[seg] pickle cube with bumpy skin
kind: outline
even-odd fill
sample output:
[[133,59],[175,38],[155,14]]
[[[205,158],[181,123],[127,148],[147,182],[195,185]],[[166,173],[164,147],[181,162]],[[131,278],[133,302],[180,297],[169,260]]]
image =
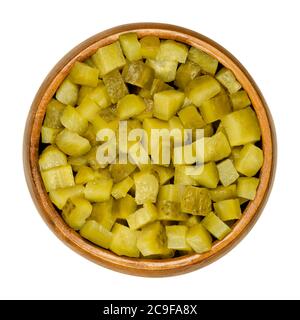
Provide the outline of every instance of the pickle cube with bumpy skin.
[[55,167],[60,166],[67,165],[67,156],[56,147],[51,145],[44,149],[42,153],[39,158],[39,167],[41,171],[49,169]]
[[115,253],[121,256],[124,255],[124,256],[133,257],[139,257],[140,253],[138,248],[137,245],[137,232],[125,226],[118,223],[116,223],[113,228],[112,231],[112,235],[113,235],[111,243],[109,248]]
[[188,53],[188,48],[185,44],[177,42],[173,40],[166,40],[161,42],[160,48],[156,58],[158,60],[165,60],[176,61],[180,63],[185,63]]
[[187,242],[192,248],[195,252],[200,253],[206,252],[210,250],[212,246],[212,240],[211,236],[207,230],[200,224],[197,224],[193,226],[188,230],[186,238]]
[[250,177],[242,177],[238,179],[237,186],[237,193],[238,197],[244,198],[246,199],[253,200],[255,197],[257,188],[259,183],[259,179],[258,178]]
[[165,250],[167,247],[167,240],[166,236],[165,229],[159,221],[156,221],[146,226],[138,233],[137,240],[137,246],[143,256],[146,256],[159,255],[165,252]]
[[62,114],[60,119],[65,128],[69,129],[69,130],[77,133],[80,135],[84,133],[87,130],[88,124],[87,120],[81,116],[81,114],[73,107],[69,105],[67,106],[66,106]]
[[165,120],[168,121],[171,117],[175,115],[178,110],[182,105],[184,100],[184,93],[174,90],[166,90],[168,91],[163,91],[155,94],[154,97],[154,104],[153,115],[157,118],[161,120]]
[[135,196],[135,200],[137,204],[143,204],[148,201],[152,202],[156,202],[156,200],[159,188],[159,183],[155,175],[150,172],[144,171],[145,172],[142,171],[135,174],[134,175],[134,180],[136,189]]
[[128,224],[131,229],[136,230],[141,228],[150,223],[155,221],[157,218],[158,213],[156,207],[153,203],[149,202],[145,202],[143,208],[138,209],[137,211],[132,214],[128,216],[127,220]]
[[191,105],[183,108],[178,112],[178,115],[185,128],[195,128],[193,129],[203,128],[205,125],[205,123],[202,117],[198,111],[197,110],[195,106]]
[[64,166],[59,166],[48,169],[41,172],[42,179],[47,192],[60,188],[63,188],[72,186],[75,184],[72,169],[73,168],[69,165],[62,165]]
[[178,64],[178,62],[177,61],[167,60],[160,60],[146,59],[146,64],[150,66],[155,72],[155,77],[165,82],[171,82],[175,80],[176,76],[176,72]]
[[218,186],[217,188],[209,190],[212,201],[217,202],[224,200],[237,198],[236,185],[234,184],[224,187],[225,186]]
[[49,192],[49,196],[51,200],[56,206],[58,209],[62,209],[66,203],[69,198],[76,197],[83,197],[84,193],[84,186],[82,185],[74,185],[74,186],[52,190]]
[[90,181],[86,184],[84,192],[85,198],[92,202],[99,202],[108,201],[110,198],[110,196],[113,184],[113,180],[111,179],[101,179],[97,180]]
[[160,41],[159,37],[155,36],[146,36],[140,39],[141,49],[141,53],[143,58],[151,59],[155,59],[159,51],[160,45]]
[[80,235],[84,238],[106,249],[108,249],[112,240],[112,233],[100,224],[93,220],[88,220],[83,226],[80,231]]
[[111,191],[112,196],[116,199],[119,199],[125,197],[129,190],[130,190],[134,183],[133,179],[130,177],[128,177],[123,180],[113,185],[112,192]]
[[238,179],[239,175],[234,166],[232,160],[228,159],[226,159],[218,164],[217,167],[219,174],[220,180],[223,185],[224,186],[228,186]]
[[199,65],[201,69],[202,70],[207,73],[214,75],[217,69],[218,65],[218,60],[206,53],[201,50],[191,47],[189,51],[188,58],[191,61]]
[[99,70],[95,68],[93,68],[83,63],[76,61],[72,68],[70,72],[70,78],[72,82],[79,85],[83,85],[91,87],[96,87],[98,82]]
[[241,90],[234,93],[230,94],[230,97],[233,108],[235,110],[243,109],[244,108],[250,106],[251,102],[246,92],[247,91]]
[[142,61],[138,61],[130,62],[124,66],[122,74],[123,77],[125,82],[134,85],[138,87],[143,88],[151,89],[151,87],[154,77],[154,70],[147,65]]
[[99,223],[100,224],[105,228],[110,231],[114,224],[117,218],[115,214],[114,215],[112,211],[113,205],[113,200],[111,197],[108,201],[102,202],[97,203],[93,204],[93,207],[92,212],[89,218],[89,220],[93,220]]
[[229,200],[225,200],[214,203],[214,208],[216,213],[221,220],[225,221],[239,219],[241,218],[241,212],[240,203],[238,199],[227,199]]
[[263,151],[258,147],[253,144],[246,144],[241,150],[239,154],[239,157],[235,162],[236,169],[241,173],[249,177],[254,176],[259,171],[263,164]]
[[45,120],[44,118],[43,126],[50,128],[53,128],[58,129],[63,127],[62,122],[61,124],[60,118],[64,110],[65,106],[64,104],[60,102],[55,99],[52,99],[47,106],[46,111]]
[[202,215],[204,216],[211,211],[211,200],[209,192],[206,188],[200,188],[192,186],[186,186],[182,194],[181,199],[181,210],[184,212],[189,213],[195,215]]
[[172,226],[166,226],[167,244],[167,245],[169,249],[182,250],[190,251],[191,249],[186,240],[186,235],[188,231],[188,227],[184,225],[174,225]]
[[92,211],[92,206],[89,201],[85,199],[82,197],[73,197],[67,201],[62,210],[62,215],[65,221],[69,226],[75,230],[79,230],[83,226],[86,221],[86,220],[90,215]]
[[112,103],[116,103],[122,98],[128,94],[128,90],[120,73],[118,70],[114,70],[103,77],[103,81],[107,90],[107,92],[109,96]]
[[208,100],[203,102],[201,106],[199,107],[204,120],[207,123],[211,123],[217,120],[218,120],[222,119],[225,115],[231,112],[231,107],[229,99],[227,94],[220,94]]
[[56,99],[60,102],[66,105],[70,105],[73,106],[76,104],[78,96],[79,89],[78,85],[74,84],[69,78],[66,78],[62,83],[56,92]]
[[250,106],[246,108],[236,111],[229,114],[222,118],[222,123],[225,128],[229,141],[231,146],[237,146],[242,145],[253,142],[259,141],[261,136],[261,132],[257,117],[255,113]]
[[215,96],[221,91],[221,87],[217,80],[215,79],[211,76],[207,75],[203,75],[203,76],[198,77],[191,81],[190,81],[186,87],[185,92],[188,99],[192,101],[192,103],[198,107],[205,101]]
[[100,71],[100,75],[103,76],[116,69],[123,67],[126,63],[120,44],[117,40],[116,42],[113,43],[104,47],[98,49],[96,53],[92,56],[92,60],[93,62],[99,70]]
[[219,240],[222,240],[225,236],[229,234],[231,230],[221,219],[212,212],[210,212],[201,222],[202,225],[215,237]]
[[113,214],[119,219],[127,219],[127,217],[131,214],[136,211],[137,205],[133,197],[128,194],[124,197],[114,201],[113,206]]
[[82,137],[76,133],[71,131],[67,129],[65,129],[59,133],[56,138],[56,143],[59,149],[63,151],[66,154],[72,156],[80,156],[86,154],[91,148],[91,146],[88,140]]
[[125,120],[137,115],[141,113],[146,109],[146,105],[143,99],[140,97],[134,94],[129,94],[121,98],[118,102],[117,109],[117,113],[120,119],[121,120]]
[[140,60],[142,57],[141,49],[141,45],[139,41],[138,42],[137,34],[135,33],[127,33],[119,36],[119,40],[123,51],[126,57],[129,61],[133,61]]
[[236,79],[232,71],[224,67],[216,74],[216,79],[228,90],[230,94],[234,93],[241,89],[241,85]]
[[197,76],[198,76],[201,70],[200,66],[190,61],[188,61],[185,63],[180,65],[177,70],[176,74],[175,85],[179,88],[183,90],[189,82],[195,78]]
[[130,175],[136,168],[136,166],[135,165],[130,163],[125,164],[121,164],[117,163],[115,164],[111,164],[109,168],[109,170],[115,183],[117,183],[121,181]]

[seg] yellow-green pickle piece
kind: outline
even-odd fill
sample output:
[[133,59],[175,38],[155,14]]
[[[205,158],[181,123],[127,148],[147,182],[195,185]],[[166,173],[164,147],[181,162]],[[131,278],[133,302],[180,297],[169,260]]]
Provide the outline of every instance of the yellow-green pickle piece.
[[70,78],[73,83],[80,85],[85,85],[91,87],[96,87],[98,82],[99,70],[98,70],[80,62],[75,62],[70,72]]
[[120,35],[119,40],[121,44],[121,46],[126,57],[129,61],[134,61],[139,60],[142,58],[141,45],[139,41],[138,42],[137,34],[135,33],[128,33]]
[[75,197],[79,197],[79,196],[83,197],[84,193],[84,186],[82,185],[75,185],[70,187],[60,188],[56,189],[49,192],[49,196],[51,200],[56,206],[58,209],[62,209],[66,203],[69,198]]
[[158,180],[155,175],[150,172],[146,171],[142,171],[135,174],[134,175],[134,181],[136,189],[135,196],[135,200],[138,205],[143,204],[148,201],[155,203],[156,201],[157,196],[159,188],[159,184]]
[[64,219],[69,226],[75,230],[79,230],[83,226],[86,221],[86,220],[90,215],[92,211],[92,206],[89,201],[82,197],[73,197],[68,200],[62,209],[62,215]]
[[142,61],[132,61],[134,62],[130,62],[124,66],[122,74],[123,77],[125,82],[134,85],[138,87],[143,88],[151,89],[152,84],[154,79],[154,70],[147,65]]
[[247,91],[241,90],[234,93],[230,94],[230,97],[232,105],[234,110],[237,110],[242,109],[251,105],[251,102],[246,92]]
[[59,166],[48,169],[41,172],[42,179],[47,192],[60,188],[63,188],[72,186],[75,184],[71,166],[69,165],[62,165],[64,166]]
[[211,200],[209,192],[206,188],[200,188],[192,186],[186,186],[181,196],[181,209],[183,212],[192,214],[197,215],[202,215],[204,216],[211,211]]
[[252,200],[254,199],[256,195],[256,191],[259,184],[259,180],[258,178],[250,177],[242,177],[238,179],[237,186],[237,195],[242,198]]
[[216,202],[224,200],[237,198],[236,185],[237,184],[231,184],[233,185],[225,186],[218,186],[217,188],[209,190],[212,201]]
[[102,202],[97,203],[93,204],[93,207],[92,212],[89,218],[91,220],[93,220],[97,222],[108,230],[110,231],[116,221],[117,218],[115,214],[113,214],[113,200],[111,197],[108,201]]
[[217,216],[212,212],[210,212],[201,222],[201,223],[213,236],[219,240],[221,240],[227,235],[231,232],[231,230],[227,224],[225,223]]
[[86,184],[84,192],[85,198],[92,202],[99,202],[108,201],[110,198],[110,196],[113,184],[113,180],[111,179],[100,179],[102,180],[98,179],[96,180],[90,181]]
[[234,93],[241,89],[241,85],[236,79],[232,71],[228,69],[224,68],[222,68],[216,75],[216,79],[225,87],[226,87],[230,94]]
[[189,251],[191,249],[190,245],[187,243],[186,236],[188,231],[188,227],[183,225],[175,225],[173,226],[166,226],[167,244],[168,249],[183,250]]
[[58,129],[63,127],[62,122],[61,124],[60,118],[64,110],[65,106],[66,105],[62,103],[55,99],[51,99],[51,100],[47,106],[46,111],[46,113],[43,124],[45,127],[50,128]]
[[151,202],[148,202],[144,203],[143,208],[138,209],[137,211],[127,217],[127,221],[130,228],[134,230],[140,229],[141,228],[150,223],[155,221],[157,218],[158,214],[156,206],[152,203]]
[[124,256],[133,257],[139,257],[140,255],[139,248],[138,250],[137,243],[137,232],[125,226],[118,223],[115,223],[115,224],[112,230],[112,240],[110,244],[110,250],[121,256],[124,255]]
[[75,132],[81,135],[86,131],[88,127],[88,123],[86,119],[82,117],[80,113],[73,107],[69,105],[67,106],[66,106],[62,114],[60,119],[63,126],[71,131]]
[[191,47],[189,51],[188,58],[191,61],[199,65],[201,69],[207,73],[214,75],[218,67],[218,60],[201,50],[193,47]]
[[240,203],[238,199],[227,199],[229,200],[224,200],[214,203],[214,208],[217,215],[221,220],[226,221],[231,220],[240,219],[242,214],[241,212]]
[[159,51],[160,45],[160,41],[159,37],[155,36],[146,36],[140,39],[141,49],[141,53],[143,58],[155,59]]
[[66,105],[70,105],[73,106],[76,104],[78,97],[78,93],[79,89],[78,85],[74,84],[69,78],[66,78],[62,83],[58,89],[56,93],[56,99],[60,102]]
[[131,214],[136,211],[137,205],[134,198],[130,195],[128,193],[125,197],[118,199],[113,202],[113,214],[119,219],[126,220],[130,214]]
[[108,249],[110,246],[112,239],[112,233],[100,224],[93,220],[88,220],[83,226],[80,230],[80,235],[84,238],[92,242],[93,243],[98,245],[106,249]]
[[228,186],[235,182],[238,179],[239,175],[235,168],[233,163],[232,160],[228,159],[226,159],[219,163],[218,162],[217,169],[219,174],[220,180],[223,186]]
[[195,225],[189,228],[186,236],[186,240],[188,244],[196,253],[202,253],[206,252],[210,250],[212,246],[212,238],[210,234],[202,225],[203,224],[195,224]]

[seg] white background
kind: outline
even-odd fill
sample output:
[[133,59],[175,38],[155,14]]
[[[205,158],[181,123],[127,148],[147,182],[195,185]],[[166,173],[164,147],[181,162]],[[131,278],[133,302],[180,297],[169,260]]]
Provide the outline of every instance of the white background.
[[[300,55],[299,35],[300,25],[298,1],[230,1],[186,1],[178,0],[166,1],[115,1],[68,1],[64,0],[38,1],[24,1],[8,0],[0,3],[0,88],[1,92],[0,105],[1,122],[0,193],[1,199],[0,216],[0,298],[55,299],[227,299],[300,298],[300,248],[299,171],[300,71],[299,63]],[[276,125],[278,140],[278,163],[275,183],[268,203],[261,217],[249,235],[234,249],[220,260],[198,271],[177,277],[153,279],[128,276],[105,269],[86,260],[69,249],[56,238],[41,219],[31,199],[24,179],[22,161],[22,143],[25,120],[35,93],[45,76],[59,59],[73,47],[91,35],[119,24],[142,21],[164,22],[180,25],[197,31],[217,41],[235,55],[245,66],[256,81],[268,102]]]

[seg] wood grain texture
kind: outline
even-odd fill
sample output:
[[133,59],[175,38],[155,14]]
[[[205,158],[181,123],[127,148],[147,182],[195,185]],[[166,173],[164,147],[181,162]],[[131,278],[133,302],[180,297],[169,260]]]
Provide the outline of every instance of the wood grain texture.
[[[68,53],[52,70],[42,84],[33,101],[27,120],[24,136],[23,154],[25,175],[31,195],[39,212],[52,231],[67,245],[81,255],[102,266],[124,273],[140,276],[167,276],[176,275],[195,270],[206,265],[219,258],[227,252],[241,240],[252,227],[258,218],[267,200],[273,181],[276,163],[276,140],[273,122],[266,103],[260,91],[254,81],[240,62],[225,49],[218,44],[204,36],[193,31],[172,25],[152,23],[135,23],[116,27],[97,34],[80,44]],[[119,35],[128,31],[136,32],[140,38],[147,35],[155,35],[164,39],[173,39],[198,48],[217,58],[221,64],[232,70],[236,77],[248,94],[256,111],[262,131],[262,146],[264,153],[264,162],[260,175],[260,184],[255,199],[248,204],[241,219],[235,224],[231,233],[221,241],[216,241],[210,251],[202,254],[195,254],[176,258],[161,260],[140,259],[120,257],[109,251],[98,247],[85,240],[76,232],[67,226],[51,202],[43,185],[38,166],[38,155],[40,140],[40,132],[47,105],[61,83],[68,73],[75,61],[83,61],[94,53],[98,48],[109,44],[118,39]]]

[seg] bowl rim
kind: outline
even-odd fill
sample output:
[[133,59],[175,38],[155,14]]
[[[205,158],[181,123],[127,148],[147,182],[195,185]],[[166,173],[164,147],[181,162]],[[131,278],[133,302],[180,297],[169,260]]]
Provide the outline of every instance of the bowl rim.
[[[40,87],[32,103],[26,122],[23,144],[23,161],[26,180],[32,198],[41,216],[56,236],[72,249],[81,255],[98,264],[113,270],[132,275],[143,276],[167,276],[176,275],[192,271],[207,265],[221,257],[242,240],[251,229],[260,215],[267,201],[273,183],[276,166],[276,136],[274,124],[268,107],[257,85],[245,68],[235,57],[219,44],[203,35],[191,30],[174,25],[159,23],[131,23],[111,28],[96,34],[79,44],[64,56],[49,73]],[[43,185],[38,167],[38,154],[40,139],[40,132],[46,106],[74,63],[86,59],[100,47],[107,45],[116,40],[121,33],[136,32],[141,37],[154,34],[161,38],[177,40],[200,49],[217,58],[220,63],[232,71],[249,96],[258,118],[262,133],[262,146],[264,153],[264,162],[260,175],[260,182],[255,199],[249,203],[244,211],[243,216],[233,227],[232,231],[222,241],[215,241],[211,250],[205,253],[160,260],[121,257],[108,250],[99,247],[84,239],[64,222],[52,203]]]

